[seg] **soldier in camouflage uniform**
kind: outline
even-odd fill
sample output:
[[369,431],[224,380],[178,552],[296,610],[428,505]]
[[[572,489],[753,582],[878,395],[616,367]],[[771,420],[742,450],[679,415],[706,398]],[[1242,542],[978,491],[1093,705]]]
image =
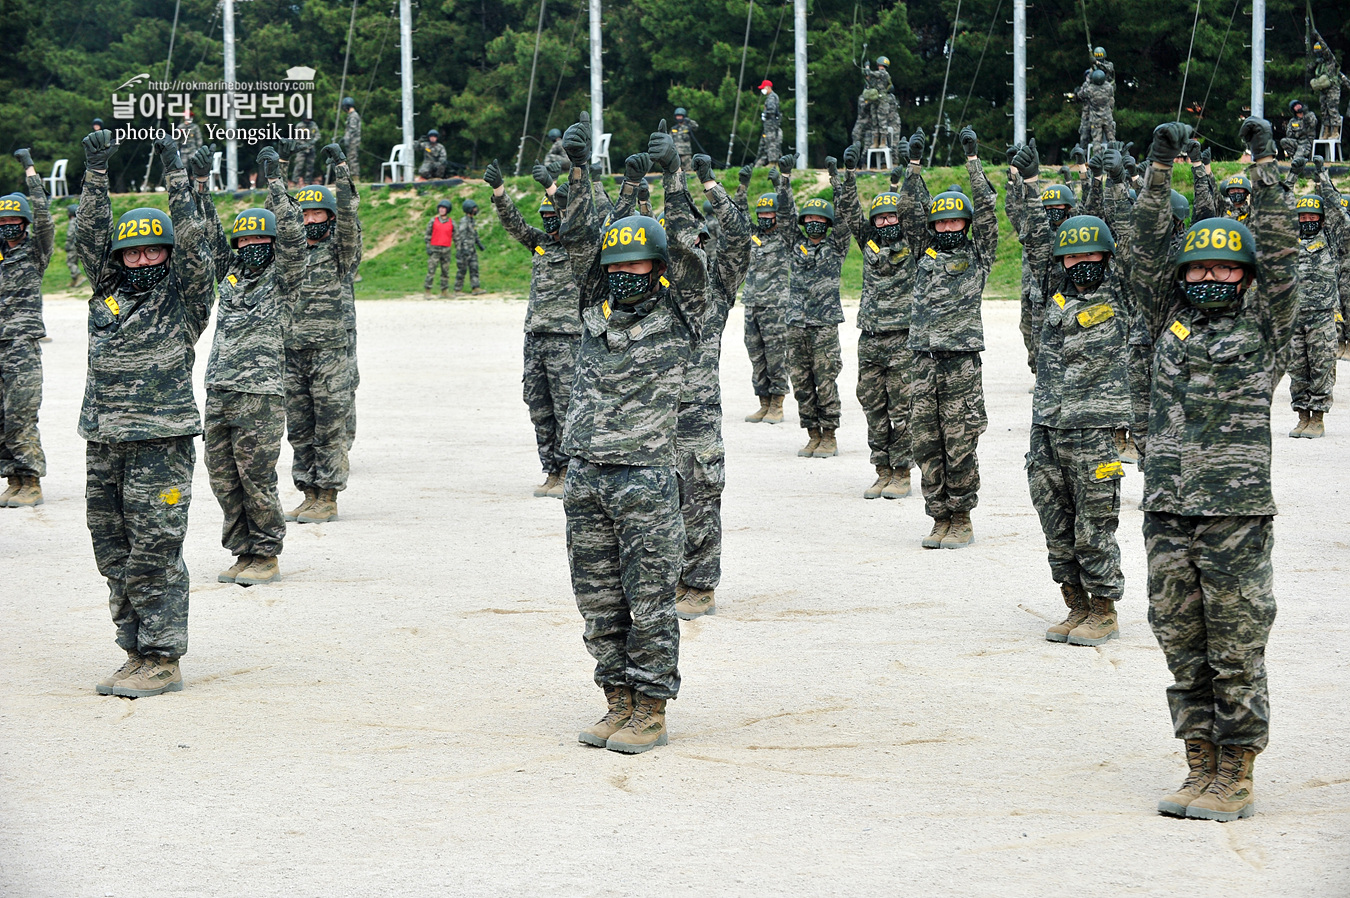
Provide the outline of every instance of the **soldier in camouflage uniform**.
[[570,127],[563,140],[572,162],[562,238],[581,287],[584,332],[578,356],[574,391],[565,426],[564,449],[570,458],[564,498],[570,566],[577,603],[586,624],[584,642],[596,661],[595,682],[604,690],[609,710],[599,722],[579,733],[579,741],[633,754],[667,743],[665,707],[679,690],[678,654],[679,632],[674,599],[685,546],[677,473],[678,411],[686,368],[699,341],[709,294],[703,257],[694,247],[695,222],[675,144],[664,125],[650,137],[647,157],[663,171],[669,237],[656,220],[639,215],[620,218],[604,229],[592,199],[589,169],[590,123],[584,120]]
[[66,263],[71,279],[68,289],[76,289],[83,283],[87,281],[80,269],[78,262],[76,231],[78,205],[72,205],[67,208],[68,216],[68,223],[65,242],[66,256]]
[[506,232],[531,252],[532,270],[529,301],[525,323],[523,397],[535,430],[538,454],[546,480],[533,491],[536,497],[562,498],[569,460],[562,447],[563,423],[567,418],[582,324],[580,319],[577,287],[566,249],[558,236],[562,220],[552,201],[559,189],[543,166],[536,166],[536,177],[542,170],[546,194],[539,208],[543,230],[528,225],[511,199],[507,196],[497,160],[492,161],[483,178],[493,189],[493,206]]
[[562,132],[557,128],[549,130],[546,137],[550,142],[550,147],[545,156],[542,163],[546,166],[557,165],[559,172],[570,166],[566,153],[562,145]]
[[684,170],[689,171],[693,152],[693,143],[692,132],[698,130],[699,126],[697,122],[688,116],[686,111],[683,107],[679,107],[674,110],[673,123],[670,128],[670,133],[675,142]]
[[148,207],[128,211],[114,225],[108,191],[108,159],[117,149],[110,132],[101,129],[85,137],[86,168],[79,207],[78,252],[94,286],[88,317],[88,371],[78,430],[87,443],[86,517],[99,570],[109,583],[109,603],[119,645],[127,654],[126,663],[96,686],[100,694],[145,697],[183,689],[178,659],[186,652],[189,578],[182,551],[187,524],[195,459],[193,438],[203,431],[191,383],[196,343],[208,322],[215,292],[210,235],[194,204],[191,188],[174,139],[165,136],[154,141],[168,181],[170,214]]
[[1095,68],[1090,71],[1083,84],[1076,90],[1075,95],[1085,106],[1086,118],[1086,129],[1080,130],[1080,144],[1089,150],[1102,148],[1107,142],[1115,141],[1114,103],[1115,99],[1115,88],[1104,70]]
[[[1016,147],[1010,170],[1006,203],[1006,212],[1024,248],[1022,271],[1022,297],[1019,326],[1028,354],[1028,363],[1033,373],[1037,371],[1036,354],[1039,345],[1040,333],[1048,297],[1058,291],[1062,268],[1050,264],[1049,252],[1040,255],[1041,266],[1028,265],[1031,223],[1039,210],[1048,219],[1050,240],[1059,226],[1073,214],[1077,205],[1077,199],[1071,187],[1064,184],[1040,184],[1039,153],[1033,139],[1024,147]],[[1033,179],[1034,187],[1027,187],[1027,179]],[[1023,169],[1016,167],[1020,157]]]
[[1318,95],[1323,131],[1322,138],[1340,142],[1342,118],[1339,106],[1342,86],[1350,90],[1350,78],[1343,73],[1339,63],[1326,41],[1315,28],[1311,30],[1306,74],[1311,87]]
[[42,314],[42,280],[54,250],[54,228],[43,183],[26,148],[13,153],[24,171],[27,196],[16,193],[0,198],[0,476],[7,478],[8,487],[0,497],[0,507],[30,507],[44,503],[39,479],[46,475],[46,463],[39,436],[38,422],[43,380],[39,342],[46,335]]
[[317,124],[311,119],[307,118],[297,127],[308,131],[308,136],[296,142],[298,146],[291,158],[289,179],[293,185],[298,186],[312,183],[314,179],[314,169],[316,153],[320,145],[320,134]]
[[[844,321],[839,294],[842,266],[851,242],[848,228],[834,228],[835,210],[832,203],[819,199],[807,200],[798,212],[791,190],[791,173],[795,157],[786,154],[779,160],[778,207],[786,219],[798,221],[805,236],[795,235],[791,254],[791,292],[787,316],[789,364],[801,427],[808,430],[808,441],[797,454],[803,457],[829,458],[838,454],[836,435],[841,413],[837,379],[842,367],[838,325]],[[841,193],[835,158],[827,157],[834,196]]]
[[175,137],[179,140],[181,157],[185,159],[191,158],[204,144],[201,128],[194,120],[191,110],[189,108],[184,114],[183,122],[178,126]]
[[878,479],[863,493],[864,498],[902,499],[911,492],[910,471],[914,460],[909,426],[913,354],[908,345],[910,319],[917,262],[913,247],[922,240],[927,197],[897,193],[904,170],[898,166],[891,174],[890,189],[872,198],[866,216],[858,198],[855,174],[863,147],[855,142],[844,152],[845,173],[841,180],[838,210],[863,254],[863,288],[857,322],[859,330],[857,396],[867,418],[868,442]]
[[421,152],[421,162],[417,171],[417,180],[442,179],[446,177],[448,165],[448,159],[445,147],[439,140],[439,132],[435,129],[430,129],[424,142],[420,142]]
[[284,318],[286,422],[287,436],[293,450],[292,479],[306,498],[286,515],[286,519],[304,523],[323,523],[338,520],[336,494],[347,486],[349,441],[353,434],[355,309],[350,282],[363,256],[358,196],[342,148],[331,143],[321,150],[322,164],[334,167],[337,191],[324,187],[302,188],[295,193],[303,214],[308,250],[304,280]]
[[342,102],[342,109],[347,111],[344,132],[340,144],[345,153],[351,182],[355,183],[359,181],[359,157],[360,153],[362,120],[354,107],[354,100],[345,97]]
[[1288,366],[1292,407],[1300,419],[1288,436],[1296,438],[1319,438],[1325,435],[1324,415],[1331,409],[1335,379],[1338,329],[1336,318],[1340,301],[1338,280],[1342,253],[1349,248],[1340,215],[1327,216],[1323,197],[1313,194],[1298,198],[1296,205],[1300,250],[1298,269],[1298,311],[1292,336]]
[[[210,154],[190,161],[200,213],[213,235],[213,266],[219,291],[216,327],[206,372],[205,461],[213,491],[223,511],[222,545],[235,557],[235,564],[218,575],[217,581],[249,586],[280,580],[278,561],[286,530],[278,490],[276,469],[285,423],[283,316],[291,306],[304,276],[308,253],[299,203],[286,193],[286,163],[275,148],[265,147],[257,156],[259,171],[268,184],[267,208],[244,209],[235,218],[228,237],[221,225],[208,189]],[[291,156],[297,142],[283,141],[281,151]]]
[[[744,340],[752,366],[752,385],[760,404],[759,409],[744,417],[749,423],[781,423],[783,416],[783,401],[790,388],[787,355],[787,307],[790,296],[791,254],[796,231],[788,226],[779,226],[777,194],[769,193],[758,196],[753,214],[748,211],[748,187],[753,169],[747,165],[740,170],[738,187],[733,200],[755,227],[750,239],[750,262],[742,299],[745,309]],[[777,168],[770,168],[770,180],[777,182]]]
[[1338,277],[1339,295],[1339,307],[1335,312],[1338,346],[1337,359],[1347,358],[1347,342],[1350,338],[1347,334],[1347,321],[1350,317],[1350,203],[1333,184],[1328,174],[1322,157],[1314,156],[1315,176],[1319,192],[1323,198],[1324,214],[1324,225],[1329,233],[1340,235],[1334,239],[1338,246],[1340,260]]
[[462,291],[467,273],[472,293],[476,295],[484,293],[479,279],[478,252],[485,248],[478,236],[476,218],[478,207],[473,199],[465,199],[462,203],[463,216],[458,223],[457,230],[459,237],[455,245],[456,274],[454,288],[456,293]]
[[[912,393],[911,430],[915,455],[921,471],[926,513],[935,520],[931,533],[921,541],[925,548],[962,548],[974,541],[970,512],[978,503],[979,475],[976,451],[979,436],[987,429],[980,353],[985,349],[980,306],[988,275],[995,261],[998,239],[994,189],[983,173],[977,154],[978,144],[974,129],[964,128],[959,137],[966,158],[974,200],[952,190],[938,195],[928,204],[927,228],[914,250],[921,253],[914,294],[909,344],[915,355]],[[909,142],[910,167],[904,188],[916,194],[921,188],[920,160],[924,141],[920,131]]]
[[1173,218],[1169,201],[1172,162],[1191,129],[1177,122],[1157,127],[1144,186],[1135,207],[1134,291],[1145,307],[1156,345],[1148,450],[1144,457],[1144,533],[1148,558],[1149,620],[1176,682],[1167,689],[1176,736],[1185,741],[1189,773],[1181,788],[1158,803],[1160,813],[1226,821],[1253,814],[1253,760],[1268,742],[1269,705],[1264,660],[1266,642],[1276,613],[1271,555],[1275,508],[1271,488],[1270,409],[1283,360],[1292,336],[1297,303],[1297,236],[1292,194],[1281,182],[1269,122],[1249,117],[1240,130],[1255,162],[1247,171],[1254,185],[1252,227],[1215,217],[1192,224],[1180,255],[1172,260]]
[[764,80],[759,87],[759,91],[764,97],[764,105],[761,113],[762,131],[754,164],[758,166],[773,166],[781,155],[782,134],[781,127],[781,109],[779,96],[773,90],[772,81]]
[[1285,124],[1286,138],[1280,142],[1290,158],[1301,156],[1305,161],[1311,159],[1313,152],[1313,141],[1318,137],[1318,117],[1298,99],[1289,102],[1291,117]]
[[[449,200],[441,200],[437,206],[437,213],[428,223],[424,236],[428,260],[427,274],[424,283],[424,294],[427,299],[433,298],[432,291],[437,270],[440,269],[441,294],[444,298],[448,293],[450,278],[450,265],[454,242],[455,224],[451,217],[452,206]],[[462,276],[456,286],[456,293],[462,284]]]

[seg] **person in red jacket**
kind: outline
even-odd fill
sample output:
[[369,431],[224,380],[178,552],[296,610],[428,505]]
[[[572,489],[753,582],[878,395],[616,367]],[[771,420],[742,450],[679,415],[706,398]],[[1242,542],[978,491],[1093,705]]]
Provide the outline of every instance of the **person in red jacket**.
[[424,294],[427,299],[433,298],[432,289],[437,267],[440,266],[440,294],[443,298],[448,296],[454,232],[454,223],[451,217],[451,203],[447,200],[442,200],[438,203],[437,214],[429,221],[425,234],[425,238],[429,260],[427,274],[424,284]]

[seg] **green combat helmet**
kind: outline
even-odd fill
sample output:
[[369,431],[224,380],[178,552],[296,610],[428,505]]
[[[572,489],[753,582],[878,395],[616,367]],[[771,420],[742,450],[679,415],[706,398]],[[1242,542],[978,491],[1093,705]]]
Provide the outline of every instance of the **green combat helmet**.
[[241,237],[250,236],[270,237],[275,241],[278,235],[275,214],[263,208],[250,208],[242,211],[237,215],[232,226],[229,239],[231,247],[237,248],[238,241]]
[[1104,60],[1106,56],[1106,52],[1104,47],[1094,47],[1093,54],[1093,58],[1099,61]]
[[1255,241],[1251,232],[1244,224],[1225,218],[1209,218],[1193,224],[1186,232],[1181,252],[1177,259],[1177,277],[1190,304],[1201,311],[1208,312],[1225,310],[1237,306],[1243,291],[1241,285],[1219,284],[1212,281],[1190,284],[1184,280],[1183,272],[1193,262],[1211,261],[1236,263],[1246,269],[1249,276],[1256,271]]
[[335,218],[337,214],[337,207],[336,196],[332,189],[326,186],[318,185],[301,189],[292,194],[299,204],[302,211],[315,208],[330,211]]
[[174,242],[173,224],[168,214],[158,209],[142,207],[128,211],[121,216],[116,224],[112,251],[116,253],[132,247],[157,245],[172,246]]
[[876,58],[876,63],[878,67],[887,67],[890,65],[890,61],[888,57],[884,56],[880,56]]
[[465,199],[461,205],[462,211],[467,213],[471,212],[475,212],[479,209],[477,203],[472,199]]
[[1190,214],[1190,204],[1186,197],[1174,189],[1171,190],[1170,201],[1173,217],[1178,221],[1184,221]]
[[927,223],[930,230],[934,229],[934,223],[940,220],[957,219],[973,220],[973,212],[970,198],[959,191],[949,190],[940,193],[932,199],[927,215]]
[[30,202],[25,195],[17,193],[0,196],[0,218],[13,217],[18,217],[32,224],[33,218]]
[[1107,79],[1106,73],[1100,69],[1094,69],[1089,76],[1092,84],[1096,85],[1100,85],[1105,83]]
[[806,201],[799,209],[798,224],[804,223],[805,216],[818,216],[826,218],[831,226],[835,223],[835,207],[831,202],[817,197]]
[[603,232],[600,262],[602,266],[613,264],[651,259],[665,263],[669,260],[666,233],[657,220],[648,216],[634,215],[620,219],[612,224]]
[[869,209],[869,218],[874,218],[882,214],[891,213],[898,213],[901,198],[898,193],[887,191],[876,195],[871,202]]
[[1067,219],[1058,230],[1053,253],[1054,258],[1085,253],[1102,252],[1115,255],[1115,241],[1109,226],[1099,217],[1087,215],[1079,215]]

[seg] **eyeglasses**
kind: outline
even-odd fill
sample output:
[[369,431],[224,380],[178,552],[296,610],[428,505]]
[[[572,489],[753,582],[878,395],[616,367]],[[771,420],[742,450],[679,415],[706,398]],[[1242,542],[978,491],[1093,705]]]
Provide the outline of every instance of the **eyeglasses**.
[[1210,266],[1192,265],[1187,268],[1184,273],[1185,280],[1190,283],[1198,283],[1206,280],[1206,273],[1214,275],[1211,279],[1220,282],[1228,282],[1233,279],[1234,273],[1241,273],[1244,269],[1240,266],[1220,264]]
[[159,258],[168,252],[164,246],[148,246],[143,248],[132,248],[124,250],[122,257],[124,262],[131,262],[138,261],[143,258]]

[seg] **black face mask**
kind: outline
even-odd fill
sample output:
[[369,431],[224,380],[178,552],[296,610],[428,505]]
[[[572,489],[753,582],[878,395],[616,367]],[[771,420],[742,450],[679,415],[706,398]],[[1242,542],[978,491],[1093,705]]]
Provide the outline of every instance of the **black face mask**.
[[0,225],[0,239],[9,240],[18,240],[24,235],[25,227],[23,224],[9,223],[11,224]]
[[148,291],[157,285],[168,273],[168,260],[157,265],[124,269],[123,283],[130,293],[138,294]]
[[1230,204],[1236,209],[1240,211],[1245,211],[1248,204],[1249,195],[1244,191],[1234,191],[1227,195]]
[[305,230],[306,238],[314,240],[322,240],[326,238],[331,230],[332,219],[321,222],[305,223]]
[[1315,237],[1320,233],[1322,226],[1322,222],[1320,218],[1312,221],[1299,221],[1299,232],[1301,238],[1308,239]]
[[1060,207],[1046,207],[1046,214],[1052,231],[1058,228],[1068,217],[1068,209]]
[[812,222],[805,222],[803,226],[805,233],[809,236],[818,237],[826,235],[829,225],[825,222],[810,221]]
[[621,303],[635,299],[648,292],[651,282],[651,274],[620,271],[607,272],[607,278],[610,291],[610,297],[616,302]]
[[965,229],[957,231],[936,232],[934,236],[934,244],[939,250],[946,251],[951,251],[956,249],[963,245],[966,241]]
[[560,217],[555,215],[542,216],[543,228],[546,233],[551,234],[557,233],[560,229]]
[[901,226],[897,223],[892,225],[877,226],[876,230],[878,234],[885,243],[893,243],[899,240],[901,236]]
[[1081,287],[1093,288],[1100,284],[1104,279],[1107,268],[1106,260],[1099,261],[1081,261],[1066,270],[1069,280],[1074,284]]
[[776,225],[776,218],[762,217],[757,217],[757,226],[760,231],[766,233],[772,230]]
[[1190,305],[1202,311],[1210,312],[1227,310],[1237,305],[1240,297],[1239,290],[1240,284],[1208,281],[1197,283],[1188,283],[1184,285],[1185,295]]
[[255,243],[240,247],[237,251],[237,255],[242,265],[251,272],[259,272],[273,261],[273,243],[267,243],[259,244]]

